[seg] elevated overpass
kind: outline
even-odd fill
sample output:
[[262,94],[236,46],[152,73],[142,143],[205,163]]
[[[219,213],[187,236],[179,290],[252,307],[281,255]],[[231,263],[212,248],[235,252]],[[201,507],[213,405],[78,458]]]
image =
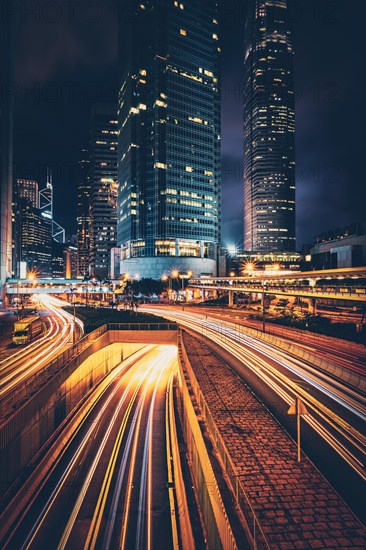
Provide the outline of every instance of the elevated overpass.
[[338,269],[318,271],[302,272],[285,271],[281,272],[271,271],[254,271],[246,273],[239,277],[202,277],[198,279],[192,279],[189,283],[189,289],[199,289],[204,292],[229,291],[229,303],[233,302],[233,294],[237,292],[251,294],[290,296],[314,299],[327,299],[366,303],[366,267],[356,268]]
[[25,279],[11,278],[6,281],[6,295],[44,294],[67,294],[71,293],[80,294],[96,294],[94,293],[111,294],[116,292],[115,287],[121,281],[111,281],[111,283],[105,284],[90,280],[86,281],[79,279],[49,278]]

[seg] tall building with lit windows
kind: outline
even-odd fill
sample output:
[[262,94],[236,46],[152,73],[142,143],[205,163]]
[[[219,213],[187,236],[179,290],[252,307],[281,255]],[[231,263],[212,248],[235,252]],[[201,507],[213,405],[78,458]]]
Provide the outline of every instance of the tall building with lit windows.
[[175,268],[184,272],[191,271],[196,274],[215,274],[217,251],[220,235],[220,97],[218,7],[216,2],[201,0],[149,0],[142,2],[126,2],[120,30],[121,85],[119,98],[118,197],[118,244],[121,248],[121,271],[155,279]]
[[295,120],[293,66],[293,51],[287,0],[253,0],[249,6],[245,31],[244,122],[244,247],[245,251],[270,252],[293,252],[296,246],[295,231]]
[[116,246],[117,216],[117,146],[118,128],[115,105],[101,104],[94,107],[91,120],[90,149],[90,175],[91,181],[89,210],[90,220],[90,271],[92,276],[100,278],[107,278],[109,273],[110,255],[111,249]]
[[38,182],[33,180],[17,179],[16,186],[19,199],[27,199],[35,209],[39,207],[39,190]]
[[90,274],[90,223],[89,206],[91,186],[90,177],[90,162],[89,151],[83,148],[82,153],[82,157],[79,163],[80,171],[80,182],[78,186],[77,207],[77,244],[78,266],[77,271],[79,276],[83,276],[84,277]]

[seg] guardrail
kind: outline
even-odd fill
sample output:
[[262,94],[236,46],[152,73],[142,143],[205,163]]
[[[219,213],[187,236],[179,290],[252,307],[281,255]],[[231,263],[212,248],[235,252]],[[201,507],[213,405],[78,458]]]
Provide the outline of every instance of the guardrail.
[[213,331],[220,334],[224,338],[230,338],[241,343],[244,336],[255,338],[285,351],[290,355],[297,357],[304,361],[325,371],[329,374],[352,386],[362,392],[366,393],[366,377],[356,372],[351,371],[349,368],[333,363],[315,354],[303,347],[298,346],[292,342],[288,342],[278,337],[256,329],[247,327],[227,321],[216,321],[220,326],[221,330],[215,325],[210,326],[210,321],[206,324],[202,324],[202,335],[205,331]]
[[182,402],[179,409],[185,441],[188,451],[190,469],[196,485],[196,492],[199,502],[205,528],[208,546],[212,548],[222,548],[226,550],[238,550],[235,540],[211,463],[194,407],[192,403],[187,383],[185,379],[185,372],[190,377],[192,373],[182,339],[180,334],[179,339],[179,366],[180,372],[178,388]]
[[108,330],[141,330],[139,331],[148,330],[178,330],[178,327],[176,323],[118,323],[108,323]]
[[255,512],[250,503],[249,497],[239,479],[237,471],[232,461],[224,442],[211,414],[209,407],[201,391],[196,377],[190,362],[181,335],[179,338],[179,345],[187,373],[191,383],[193,391],[207,425],[211,434],[215,450],[219,455],[226,474],[241,511],[245,519],[249,539],[251,540],[252,547],[256,549],[269,549],[270,546]]

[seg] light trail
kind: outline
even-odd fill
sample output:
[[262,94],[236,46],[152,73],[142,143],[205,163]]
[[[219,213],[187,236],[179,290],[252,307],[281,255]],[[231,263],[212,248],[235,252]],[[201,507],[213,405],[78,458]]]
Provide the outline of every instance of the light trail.
[[[366,480],[365,464],[366,460],[366,436],[355,428],[317,399],[304,389],[289,377],[295,375],[330,399],[337,405],[347,409],[363,421],[366,421],[364,403],[349,396],[346,387],[342,396],[340,383],[336,388],[332,387],[333,381],[329,378],[327,384],[315,369],[282,351],[243,333],[238,325],[231,323],[223,324],[212,318],[200,315],[159,308],[144,308],[145,311],[161,315],[207,337],[225,349],[233,355],[272,389],[288,405],[292,404],[295,396],[299,395],[310,410],[310,414],[302,418],[313,429],[343,458],[362,479]],[[288,374],[283,374],[278,367],[285,369]]]
[[[110,373],[97,389],[97,395],[93,392],[86,405],[87,412],[77,424],[72,437],[68,440],[64,450],[69,446],[94,408],[95,408],[107,390],[118,376],[123,375],[116,386],[110,394],[104,401],[95,419],[78,445],[70,460],[65,468],[61,477],[44,505],[22,547],[22,549],[26,549],[30,548],[41,527],[45,522],[50,511],[66,482],[68,477],[80,458],[83,451],[99,426],[99,422],[108,409],[113,399],[125,382],[130,372],[123,373],[132,363],[146,354],[146,350],[142,350],[129,359],[123,362]],[[151,350],[153,346],[147,346],[147,350]]]
[[[65,303],[50,296],[39,296],[39,301],[47,310],[51,311],[52,316],[48,317],[50,326],[46,335],[28,345],[20,350],[9,359],[4,360],[0,365],[1,369],[0,398],[2,406],[5,406],[3,402],[12,397],[15,391],[30,378],[40,372],[54,357],[58,355],[67,344],[73,333],[74,328],[72,324],[74,318],[67,312],[59,308]],[[77,322],[81,336],[83,333],[83,323],[77,318]]]
[[[100,524],[100,514],[98,514],[98,508],[105,505],[105,500],[106,496],[105,488],[109,489],[110,485],[110,476],[113,471],[115,463],[114,457],[116,449],[119,450],[127,421],[139,390],[143,382],[143,379],[138,379],[144,367],[141,365],[131,378],[119,401],[105,433],[96,455],[89,469],[85,480],[60,541],[58,545],[58,550],[64,550],[86,495],[89,488],[103,452],[106,446],[113,427],[120,412],[133,386],[135,386],[132,398],[129,400],[127,410],[125,413],[121,426],[103,482],[102,488],[99,494],[97,505],[89,531],[84,548],[94,548],[97,535]],[[92,533],[96,529],[96,534]],[[94,527],[97,522],[97,528]]]
[[[148,345],[111,371],[86,397],[82,405],[64,425],[45,458],[33,472],[30,487],[36,487],[22,502],[22,509],[15,514],[2,534],[1,546],[6,550],[16,547],[23,550],[41,548],[46,536],[48,546],[61,550],[70,548],[103,549],[139,547],[151,550],[157,546],[177,549],[178,529],[174,527],[169,502],[172,489],[169,485],[168,465],[171,454],[165,445],[168,438],[176,438],[175,425],[165,423],[168,398],[172,390],[172,377],[177,368],[177,350],[175,346],[158,346]],[[20,495],[16,495],[13,502],[18,502]]]

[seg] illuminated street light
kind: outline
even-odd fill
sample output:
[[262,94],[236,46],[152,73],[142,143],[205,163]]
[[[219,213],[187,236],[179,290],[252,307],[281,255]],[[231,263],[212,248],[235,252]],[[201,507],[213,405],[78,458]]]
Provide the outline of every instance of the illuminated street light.
[[236,245],[235,244],[231,244],[227,246],[227,251],[229,255],[234,256],[237,254],[238,250]]
[[256,266],[254,262],[249,261],[245,263],[244,264],[243,271],[246,272],[253,272],[255,270]]

